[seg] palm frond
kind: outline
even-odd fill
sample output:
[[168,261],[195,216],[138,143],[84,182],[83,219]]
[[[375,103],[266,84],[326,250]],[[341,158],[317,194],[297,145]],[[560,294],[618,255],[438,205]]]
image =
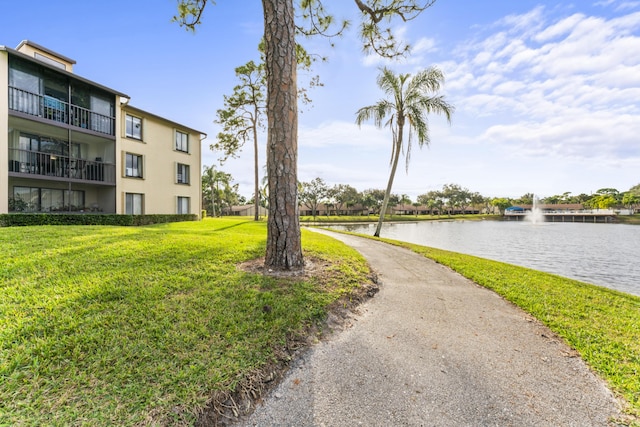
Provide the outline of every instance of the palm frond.
[[436,93],[440,91],[444,83],[444,73],[436,67],[430,67],[416,74],[410,83],[411,88],[419,93],[424,94]]
[[383,127],[382,123],[385,117],[394,111],[393,105],[386,100],[382,100],[375,104],[360,108],[356,113],[356,122],[360,127],[365,121],[373,120],[375,126],[379,128]]
[[435,113],[435,114],[444,115],[449,123],[451,123],[451,117],[455,110],[455,107],[447,102],[445,100],[443,96],[437,96],[435,97],[429,97],[423,100],[420,105],[424,111],[428,114]]
[[[377,79],[377,84],[388,97],[371,106],[365,107],[358,110],[356,121],[359,125],[365,121],[372,119],[377,127],[382,128],[385,117],[390,116],[383,126],[391,129],[393,138],[391,164],[400,152],[405,156],[407,172],[411,156],[413,139],[417,138],[418,147],[430,144],[428,115],[434,113],[445,116],[449,124],[454,110],[453,106],[446,102],[443,96],[435,96],[441,89],[444,83],[444,74],[436,67],[431,67],[419,72],[413,78],[408,74],[394,74],[388,67],[380,68],[380,73]],[[406,143],[403,139],[403,127],[408,123]]]
[[392,71],[386,67],[381,69],[381,72],[377,79],[378,86],[382,89],[385,94],[392,96],[399,91],[401,91],[401,86],[399,78]]
[[429,131],[427,118],[424,110],[418,105],[413,104],[409,107],[409,111],[407,111],[407,117],[409,121],[409,136],[411,137],[415,132],[420,148],[424,145],[429,145]]

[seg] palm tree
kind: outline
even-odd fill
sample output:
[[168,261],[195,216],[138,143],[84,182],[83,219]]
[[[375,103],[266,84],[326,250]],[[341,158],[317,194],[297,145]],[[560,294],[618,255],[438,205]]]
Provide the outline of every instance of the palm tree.
[[402,206],[402,210],[405,211],[406,211],[405,207],[412,204],[412,202],[409,196],[405,194],[402,194],[399,198],[398,203]]
[[[406,156],[406,168],[408,172],[413,134],[417,136],[419,147],[430,144],[427,115],[431,113],[444,114],[450,124],[454,107],[446,102],[443,96],[434,96],[440,89],[444,82],[444,75],[437,67],[431,67],[416,74],[412,79],[409,73],[396,75],[385,66],[378,77],[377,83],[389,99],[383,99],[374,105],[363,107],[357,111],[356,123],[359,125],[372,118],[376,127],[381,128],[386,117],[391,116],[384,124],[392,130],[393,140],[391,159],[391,169],[380,216],[374,236],[379,237],[387,207],[401,151]],[[408,122],[409,126],[408,137],[406,145],[403,138],[404,126]]]
[[212,214],[215,217],[216,212],[215,207],[215,187],[216,176],[217,172],[214,166],[207,166],[203,166],[202,181],[203,205],[207,210],[207,200],[211,202],[211,206]]
[[[224,190],[231,185],[232,179],[231,174],[215,169],[215,166],[204,166],[203,169],[202,179],[203,195],[207,196],[210,195],[211,199],[212,216],[222,216],[222,201]],[[223,191],[220,190],[221,183],[223,186]],[[218,213],[216,213],[216,205],[218,205]]]

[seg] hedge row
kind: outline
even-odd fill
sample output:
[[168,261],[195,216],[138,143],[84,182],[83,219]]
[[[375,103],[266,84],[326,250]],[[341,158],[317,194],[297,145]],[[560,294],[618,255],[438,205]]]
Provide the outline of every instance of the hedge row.
[[43,213],[39,214],[0,214],[0,227],[17,226],[50,225],[102,225],[135,226],[174,222],[193,221],[199,220],[196,214],[141,215],[98,214],[52,214]]

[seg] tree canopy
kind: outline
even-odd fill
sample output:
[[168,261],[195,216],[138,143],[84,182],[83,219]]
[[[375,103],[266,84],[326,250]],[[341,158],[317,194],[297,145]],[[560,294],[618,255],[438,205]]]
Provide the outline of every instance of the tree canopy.
[[216,142],[209,147],[213,150],[222,152],[221,165],[230,157],[236,157],[238,152],[249,139],[253,140],[254,162],[254,220],[259,220],[260,193],[259,186],[258,129],[263,126],[263,116],[266,105],[266,84],[263,64],[256,64],[253,60],[235,69],[235,73],[239,80],[239,84],[234,87],[232,95],[224,96],[224,108],[217,111],[217,118],[216,122],[222,125],[223,130],[217,134]]
[[329,188],[322,178],[316,178],[309,182],[302,182],[300,185],[301,189],[299,192],[299,196],[300,202],[306,205],[312,212],[312,216],[315,218],[317,214],[318,203],[326,202],[329,195]]
[[[346,21],[337,23],[331,14],[327,13],[322,0],[298,0],[296,4],[302,22],[295,22],[296,13],[293,0],[262,0],[264,23],[264,46],[267,89],[267,168],[269,192],[269,208],[265,265],[271,270],[298,270],[304,267],[301,245],[297,195],[297,130],[298,126],[296,56],[296,35],[324,35],[341,34],[348,25]],[[397,43],[391,30],[391,23],[395,17],[405,22],[413,19],[433,4],[436,0],[353,0],[361,13],[360,33],[365,51],[373,51],[382,56],[392,57],[405,54],[409,47]],[[205,7],[214,0],[178,0],[178,13],[174,18],[180,25],[193,30],[201,23]]]

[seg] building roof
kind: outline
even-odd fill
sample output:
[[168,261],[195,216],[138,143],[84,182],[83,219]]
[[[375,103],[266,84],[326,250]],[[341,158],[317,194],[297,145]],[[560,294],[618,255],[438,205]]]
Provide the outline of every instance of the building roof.
[[[223,208],[223,211],[235,213],[245,213],[245,212],[253,210],[256,206],[253,204],[249,204],[245,205],[236,205],[229,207],[227,207]],[[267,209],[263,206],[259,206],[259,213],[261,214],[265,214],[267,213]]]
[[0,51],[6,51],[13,55],[56,71],[69,77],[111,93],[122,98],[126,98],[124,108],[128,110],[137,112],[144,115],[153,117],[171,124],[177,128],[181,128],[190,132],[197,133],[206,137],[206,133],[189,127],[182,124],[143,110],[132,106],[128,104],[129,96],[121,92],[104,86],[89,80],[81,77],[74,73],[58,68],[18,51],[22,46],[27,45],[59,58],[74,65],[76,61],[28,40],[23,40],[15,50],[2,45],[0,45]]
[[35,43],[29,40],[24,40],[15,48],[18,52],[23,45],[31,46],[48,54],[63,60],[64,61],[71,64],[76,64],[76,61],[63,55],[49,49],[41,45]]
[[392,207],[395,210],[404,210],[408,211],[423,210],[430,210],[430,208],[426,206],[423,205],[415,206],[412,204],[399,204]]
[[[347,204],[340,204],[336,203],[334,204],[318,203],[316,209],[318,212],[321,211],[334,210],[338,209],[342,211],[356,211],[366,209],[360,204],[351,205],[347,206]],[[303,202],[300,206],[302,210],[307,211],[311,211],[312,209],[310,206]]]
[[[0,45],[0,51],[5,51],[15,56],[55,71],[56,72],[90,85],[101,89],[114,95],[129,99],[129,96],[119,91],[107,87],[82,77],[74,73],[55,67],[16,50],[2,45]],[[42,47],[32,42],[27,41],[30,45],[44,50]],[[66,58],[56,53],[51,54],[62,58]],[[71,62],[76,63],[71,59],[67,59]],[[26,42],[24,40],[21,45]]]
[[[578,204],[543,204],[541,203],[536,206],[540,209],[555,210],[579,210],[584,208],[583,204],[576,203]],[[534,207],[530,204],[520,204],[518,205],[514,205],[514,207],[519,207],[530,210]]]
[[190,128],[182,124],[168,119],[155,114],[130,105],[124,105],[123,109],[128,111],[142,115],[148,116],[164,121],[175,126],[175,127],[184,129],[194,133],[198,133],[206,137],[207,135],[205,132]]

